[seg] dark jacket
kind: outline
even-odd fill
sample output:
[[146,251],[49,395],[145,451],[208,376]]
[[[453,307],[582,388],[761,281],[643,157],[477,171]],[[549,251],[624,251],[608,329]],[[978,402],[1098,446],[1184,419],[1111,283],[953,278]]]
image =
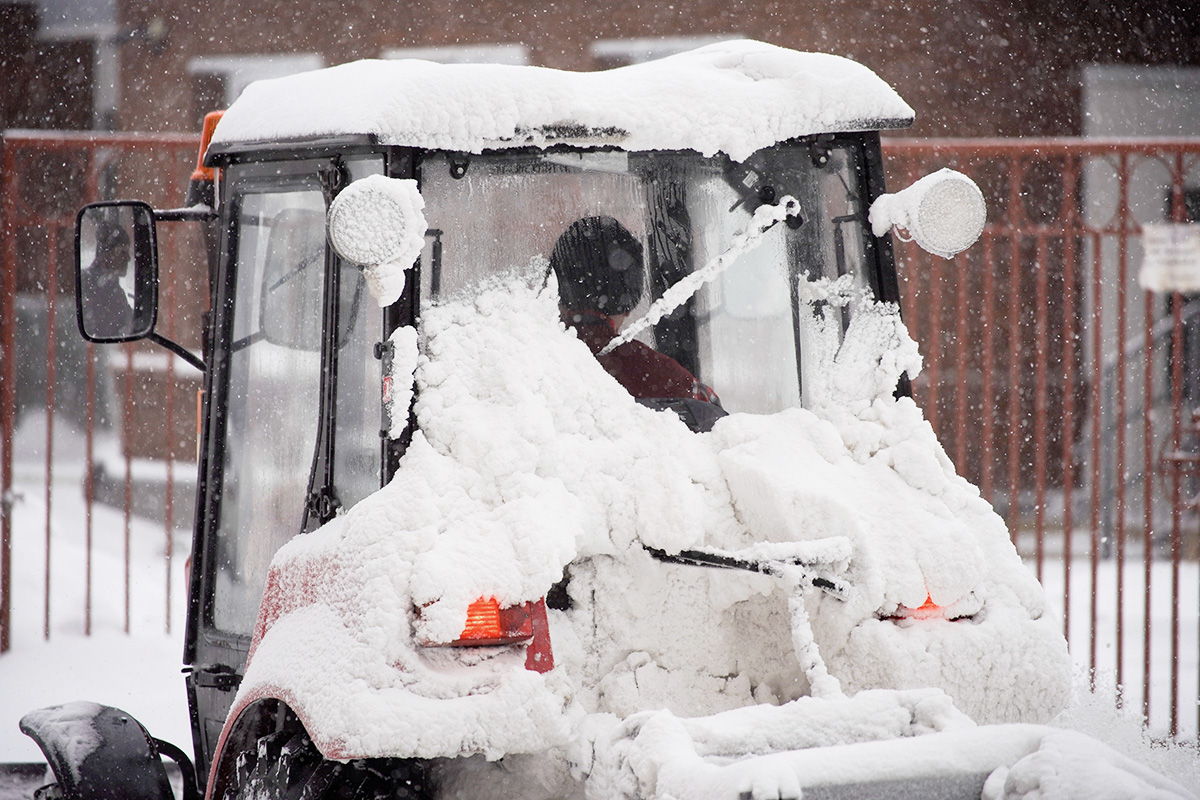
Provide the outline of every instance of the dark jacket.
[[[673,359],[656,351],[639,341],[634,340],[618,345],[611,353],[596,356],[602,366],[636,399],[686,398],[719,404],[717,396],[711,388],[702,383],[686,369]],[[589,348],[595,356],[616,336],[615,324],[609,316],[590,310],[563,311],[562,320]]]

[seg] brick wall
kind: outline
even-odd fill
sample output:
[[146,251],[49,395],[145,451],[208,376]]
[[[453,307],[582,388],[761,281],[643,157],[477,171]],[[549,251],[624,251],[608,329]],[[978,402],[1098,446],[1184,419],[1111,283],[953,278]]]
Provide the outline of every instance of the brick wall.
[[147,26],[156,18],[165,25],[166,39],[156,43],[136,39],[123,48],[122,128],[133,130],[182,130],[191,127],[193,83],[186,69],[192,57],[237,54],[315,52],[328,64],[380,55],[385,48],[484,43],[523,43],[530,49],[532,63],[558,68],[590,69],[596,66],[587,46],[597,39],[673,36],[743,35],[794,48],[842,54],[868,65],[893,84],[917,111],[916,136],[1070,135],[1081,132],[1078,65],[1091,62],[1200,64],[1200,16],[1177,4],[1132,0],[1119,4],[1072,0],[1051,4],[1022,0],[944,3],[930,0],[829,0],[819,3],[719,0],[649,3],[614,0],[607,2],[514,3],[497,0],[423,0],[402,4],[372,0],[295,3],[272,0],[250,4],[218,0],[200,6],[174,0],[121,2],[121,20],[131,26]]
[[45,41],[37,39],[37,10],[34,4],[0,2],[0,102],[0,128],[81,129],[92,127],[93,44],[88,40]]

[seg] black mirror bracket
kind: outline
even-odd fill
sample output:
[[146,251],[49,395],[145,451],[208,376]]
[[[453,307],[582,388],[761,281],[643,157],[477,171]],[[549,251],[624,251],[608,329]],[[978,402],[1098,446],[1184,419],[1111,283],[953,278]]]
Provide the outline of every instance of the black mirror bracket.
[[217,217],[217,211],[209,204],[199,204],[192,206],[181,208],[161,210],[154,210],[153,214],[156,221],[173,222],[178,221],[209,222]]
[[204,372],[206,368],[204,361],[178,343],[166,338],[155,332],[151,332],[146,338],[150,341],[167,349],[178,356],[199,371]]

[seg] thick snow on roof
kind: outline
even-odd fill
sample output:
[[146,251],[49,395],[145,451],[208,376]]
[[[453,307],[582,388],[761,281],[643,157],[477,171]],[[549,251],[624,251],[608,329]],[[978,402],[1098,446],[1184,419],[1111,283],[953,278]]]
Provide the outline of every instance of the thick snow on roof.
[[373,133],[381,143],[475,152],[485,149],[568,143],[618,146],[627,150],[688,149],[711,155],[721,151],[738,160],[779,141],[808,134],[902,127],[912,123],[913,111],[892,88],[863,65],[835,55],[798,52],[755,41],[737,39],[655,61],[600,72],[580,73],[522,66],[367,60],[251,84],[228,110],[216,130],[213,144]]

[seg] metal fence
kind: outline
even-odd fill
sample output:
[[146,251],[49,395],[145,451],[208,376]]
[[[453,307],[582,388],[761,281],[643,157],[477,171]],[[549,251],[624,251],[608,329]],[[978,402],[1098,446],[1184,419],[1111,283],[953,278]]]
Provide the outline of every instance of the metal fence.
[[1139,705],[1153,727],[1173,734],[1197,732],[1200,601],[1197,596],[1200,399],[1200,297],[1148,292],[1137,285],[1143,224],[1200,220],[1200,140],[1015,139],[1011,140],[888,140],[884,149],[894,186],[946,165],[973,176],[990,205],[982,241],[950,262],[901,244],[902,294],[908,326],[923,350],[926,367],[913,390],[953,461],[1007,519],[1015,544],[1057,599],[1072,652],[1094,671],[1093,680],[1121,686],[1120,702]]
[[[1152,727],[1169,735],[1196,735],[1200,672],[1200,600],[1197,596],[1200,471],[1200,299],[1177,294],[1161,296],[1137,288],[1141,225],[1152,221],[1197,219],[1200,214],[1200,140],[884,140],[892,187],[946,165],[973,176],[989,201],[989,220],[981,242],[953,260],[938,259],[898,242],[905,318],[926,359],[913,391],[957,466],[1005,516],[1019,551],[1037,572],[1058,605],[1074,656],[1095,671],[1095,682],[1122,685],[1121,701],[1145,714]],[[7,132],[0,162],[0,275],[0,653],[8,646],[13,535],[40,535],[45,548],[42,613],[45,637],[59,608],[53,586],[83,581],[84,632],[91,631],[91,555],[76,576],[51,571],[56,477],[65,471],[55,430],[78,427],[84,452],[68,456],[82,465],[85,550],[91,554],[93,507],[100,501],[118,508],[124,519],[124,627],[131,625],[130,552],[134,519],[154,518],[165,558],[162,625],[172,626],[174,530],[188,527],[194,448],[193,411],[199,376],[155,348],[84,346],[74,331],[70,243],[76,209],[100,197],[142,197],[164,208],[181,203],[197,142],[186,136],[102,136]],[[206,302],[200,240],[170,229],[159,232],[165,266],[161,323],[172,337],[198,350],[199,314]],[[33,412],[45,413],[39,468],[15,488],[42,494],[38,531],[13,531],[14,433]]]
[[[75,212],[85,203],[119,196],[140,197],[165,208],[181,205],[198,147],[197,137],[6,131],[0,146],[0,459],[0,653],[11,645],[13,595],[12,548],[18,536],[26,546],[41,533],[43,570],[41,608],[43,637],[50,638],[54,620],[66,614],[81,620],[82,633],[92,633],[95,567],[94,517],[99,503],[119,509],[123,519],[123,575],[117,591],[123,592],[123,629],[129,632],[134,611],[131,572],[135,519],[146,517],[160,521],[165,578],[163,627],[172,629],[174,534],[182,509],[183,525],[190,526],[188,480],[194,480],[193,404],[199,375],[163,351],[137,345],[92,347],[81,340],[75,328],[73,261]],[[192,347],[199,342],[199,315],[207,301],[206,273],[200,263],[201,248],[185,231],[159,230],[164,265],[160,326]],[[55,544],[67,533],[82,535],[81,574],[57,574]],[[82,510],[68,519],[55,516],[64,491],[76,498],[82,488]],[[13,530],[14,506],[18,502],[41,513],[37,524],[27,513],[21,530]],[[67,587],[83,608],[65,609],[59,597]],[[35,430],[34,436],[16,437],[21,427]],[[24,470],[18,486],[14,466]]]

